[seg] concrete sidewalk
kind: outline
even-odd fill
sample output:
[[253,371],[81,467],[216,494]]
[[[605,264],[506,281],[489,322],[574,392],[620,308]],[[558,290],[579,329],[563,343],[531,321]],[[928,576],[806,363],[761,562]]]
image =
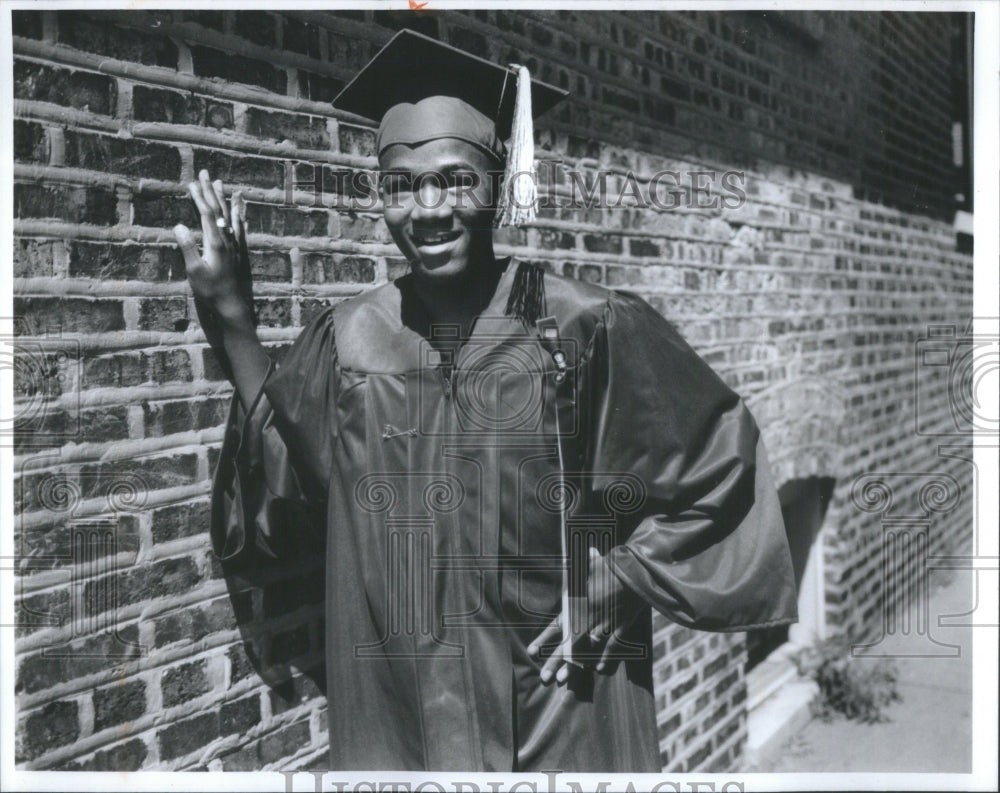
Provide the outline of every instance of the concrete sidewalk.
[[[931,573],[930,635],[939,644],[906,642],[898,634],[879,644],[879,652],[900,652],[922,646],[930,653],[958,652],[953,656],[896,657],[901,700],[887,707],[888,722],[865,724],[838,717],[828,723],[814,717],[805,727],[749,770],[764,772],[969,772],[971,768],[972,718],[972,628],[938,625],[939,618],[949,621],[948,615],[962,615],[973,607],[973,573],[961,572]],[[957,617],[950,622],[971,622],[972,618]],[[955,652],[941,645],[957,645]]]

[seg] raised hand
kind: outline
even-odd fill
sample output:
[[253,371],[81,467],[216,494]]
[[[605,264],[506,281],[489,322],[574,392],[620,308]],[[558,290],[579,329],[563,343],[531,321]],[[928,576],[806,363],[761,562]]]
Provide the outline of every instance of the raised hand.
[[[595,548],[591,548],[587,583],[588,625],[587,637],[573,646],[574,660],[584,659],[590,664],[596,661],[596,672],[611,672],[622,657],[631,657],[636,648],[630,647],[623,635],[640,614],[644,604],[641,599],[612,572],[606,561]],[[539,660],[544,656],[545,648],[555,646],[540,669],[540,677],[543,683],[555,682],[562,684],[569,678],[570,666],[566,658],[563,637],[563,625],[567,622],[561,614],[534,639],[528,648],[529,655]]]
[[235,387],[245,410],[253,404],[270,368],[270,361],[257,336],[242,197],[240,193],[235,194],[227,207],[222,181],[211,182],[208,172],[202,169],[198,181],[187,186],[200,214],[204,249],[200,252],[191,231],[180,223],[173,229],[184,258],[187,277],[194,293],[199,320],[209,342],[219,357],[221,366]]
[[224,320],[229,319],[244,320],[253,315],[252,288],[246,251],[246,233],[242,195],[235,192],[228,207],[225,199],[223,184],[218,180],[212,183],[207,171],[201,170],[198,181],[189,183],[188,190],[200,214],[204,249],[200,253],[190,229],[180,223],[174,227],[174,233],[184,258],[187,277],[197,300],[201,301]]

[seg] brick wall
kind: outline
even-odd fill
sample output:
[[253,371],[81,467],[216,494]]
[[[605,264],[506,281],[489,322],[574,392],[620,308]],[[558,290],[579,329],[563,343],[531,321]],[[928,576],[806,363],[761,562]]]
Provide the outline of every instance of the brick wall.
[[[314,206],[308,190],[286,205],[286,161],[302,160],[336,169],[372,168],[372,131],[327,104],[340,86],[403,24],[497,60],[525,62],[543,79],[572,89],[574,96],[539,126],[538,141],[569,168],[612,171],[611,186],[632,170],[642,185],[657,171],[742,170],[747,201],[739,208],[547,208],[533,227],[501,234],[499,249],[572,276],[641,292],[750,403],[762,425],[780,482],[816,475],[838,480],[823,531],[828,627],[864,637],[877,633],[883,603],[881,518],[850,498],[859,475],[887,470],[949,474],[968,487],[968,463],[935,454],[937,439],[915,433],[914,347],[929,323],[966,324],[971,313],[972,257],[957,253],[950,217],[958,184],[951,158],[952,15],[476,11],[443,15],[381,12],[18,12],[14,13],[15,313],[24,356],[18,376],[17,492],[19,577],[17,760],[26,768],[235,769],[322,767],[325,748],[321,593],[279,569],[267,580],[225,582],[208,549],[206,504],[230,389],[199,331],[170,227],[197,222],[183,185],[201,168],[245,191],[261,335],[277,357],[318,309],[395,276],[404,268],[377,213]],[[670,770],[737,768],[746,732],[745,637],[687,631],[658,621],[655,671],[663,764]],[[967,500],[932,521],[931,547],[958,549],[970,534]],[[944,432],[949,423],[946,377],[928,369],[919,384],[930,396],[929,427]],[[920,510],[920,485],[908,479],[896,494],[897,508]]]

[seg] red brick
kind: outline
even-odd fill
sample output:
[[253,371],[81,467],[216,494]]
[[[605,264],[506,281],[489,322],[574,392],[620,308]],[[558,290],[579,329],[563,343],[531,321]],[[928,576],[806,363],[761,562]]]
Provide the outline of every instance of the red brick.
[[233,107],[231,103],[194,94],[136,85],[133,89],[133,117],[138,121],[145,121],[204,126],[220,129],[233,129]]

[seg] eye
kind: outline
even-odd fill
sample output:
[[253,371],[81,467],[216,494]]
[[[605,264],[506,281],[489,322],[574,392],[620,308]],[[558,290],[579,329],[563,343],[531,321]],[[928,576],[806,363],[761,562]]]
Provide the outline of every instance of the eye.
[[451,189],[456,189],[471,190],[477,188],[482,181],[478,173],[474,171],[463,171],[457,170],[449,173],[447,179],[447,186]]
[[390,172],[381,172],[379,180],[379,188],[383,194],[391,196],[397,196],[402,193],[412,191],[412,178],[409,173],[401,172]]

